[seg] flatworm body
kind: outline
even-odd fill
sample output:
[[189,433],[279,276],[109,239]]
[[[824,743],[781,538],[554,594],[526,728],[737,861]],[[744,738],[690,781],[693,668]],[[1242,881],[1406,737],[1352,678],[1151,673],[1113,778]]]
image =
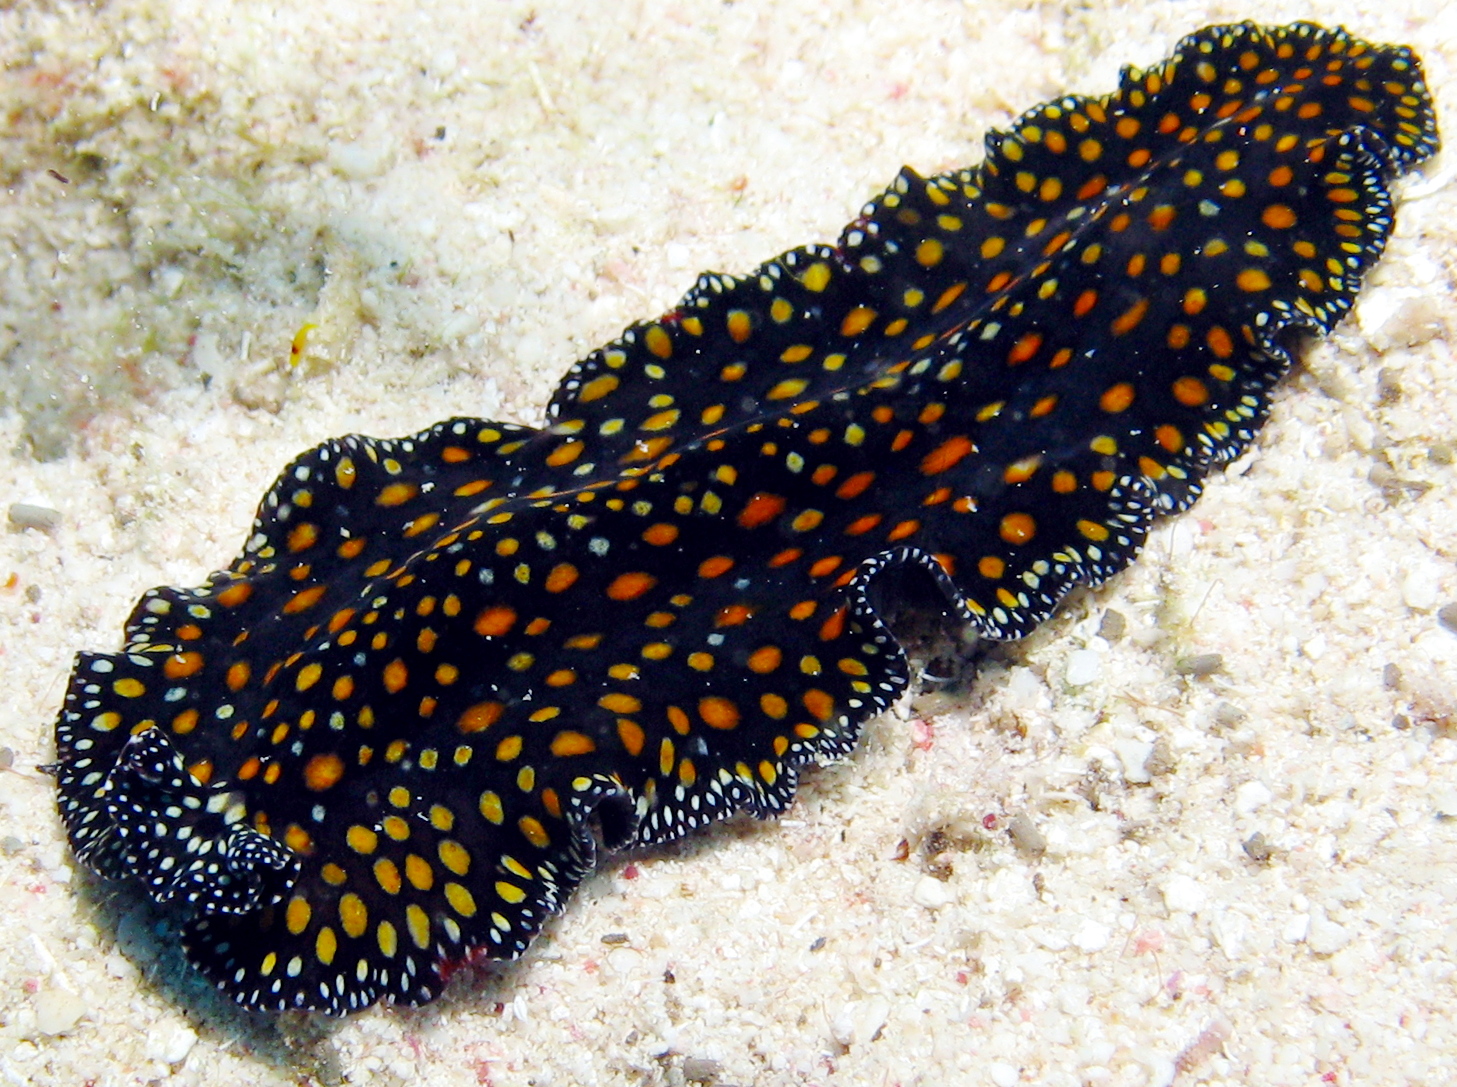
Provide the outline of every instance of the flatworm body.
[[1125,71],[1113,95],[1057,99],[990,137],[982,166],[926,179],[906,169],[831,246],[796,248],[743,278],[705,274],[671,314],[635,327],[570,370],[538,430],[460,417],[403,440],[334,439],[294,461],[263,501],[240,559],[200,589],[152,589],[132,614],[120,654],[80,654],[56,728],[60,810],[78,858],[106,877],[138,879],[156,900],[186,903],[188,958],[241,1005],[343,1013],[385,998],[414,1005],[436,997],[453,962],[518,956],[593,864],[598,848],[666,841],[740,809],[770,815],[791,801],[800,767],[849,752],[866,717],[889,706],[908,683],[907,660],[866,597],[876,572],[898,564],[924,569],[962,619],[987,638],[1019,638],[1045,619],[1072,586],[1098,584],[1131,561],[1154,516],[1189,507],[1209,470],[1246,448],[1302,333],[1325,333],[1344,313],[1392,227],[1388,177],[1430,156],[1438,144],[1433,110],[1413,54],[1303,23],[1274,30],[1247,24],[1200,30],[1154,68]]

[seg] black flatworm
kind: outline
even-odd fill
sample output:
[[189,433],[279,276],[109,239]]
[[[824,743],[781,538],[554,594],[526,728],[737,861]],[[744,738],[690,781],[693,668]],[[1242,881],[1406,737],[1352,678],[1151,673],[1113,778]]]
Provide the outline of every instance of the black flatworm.
[[606,848],[669,840],[740,809],[770,815],[789,804],[802,766],[850,752],[864,719],[890,705],[908,682],[906,659],[866,597],[876,572],[899,563],[926,570],[959,616],[987,638],[1018,638],[1046,618],[1071,586],[1098,584],[1132,560],[1154,516],[1188,508],[1209,471],[1248,444],[1301,334],[1326,332],[1343,315],[1392,228],[1388,178],[1433,154],[1438,142],[1432,106],[1412,53],[1303,23],[1275,30],[1246,24],[1201,30],[1154,68],[1125,71],[1114,95],[1054,100],[990,137],[982,166],[926,179],[907,169],[831,245],[794,249],[742,278],[705,274],[671,314],[633,327],[568,372],[540,430],[458,417],[405,440],[330,440],[292,463],[263,501],[240,559],[201,588],[149,590],[129,620],[120,654],[80,654],[56,728],[60,809],[77,857],[105,877],[138,879],[154,899],[185,904],[188,958],[241,1005],[344,1013],[386,998],[414,1005],[436,997],[453,963],[518,956]]

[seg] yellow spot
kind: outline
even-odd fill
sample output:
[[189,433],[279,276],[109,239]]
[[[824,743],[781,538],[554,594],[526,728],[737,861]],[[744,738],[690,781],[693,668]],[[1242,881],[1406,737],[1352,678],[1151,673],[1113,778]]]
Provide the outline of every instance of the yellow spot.
[[444,888],[446,898],[452,909],[458,914],[464,917],[473,917],[477,911],[477,905],[470,891],[458,883],[448,882]]
[[285,913],[285,923],[291,935],[299,935],[307,928],[311,918],[312,908],[306,897],[296,896],[289,900]]
[[806,271],[801,281],[808,290],[818,293],[823,291],[829,284],[831,280],[831,270],[825,262],[815,262]]
[[361,937],[368,928],[368,910],[359,896],[353,893],[347,893],[341,897],[339,904],[339,913],[341,926],[347,935],[353,938]]
[[411,483],[397,482],[384,486],[374,500],[376,505],[387,508],[399,506],[413,498],[418,492],[418,485]]
[[1239,289],[1248,293],[1253,293],[1268,290],[1271,285],[1271,281],[1267,273],[1257,268],[1248,268],[1240,271],[1236,278],[1236,283]]
[[583,402],[592,402],[607,396],[619,386],[620,380],[616,374],[604,374],[586,383],[580,390],[579,399]]
[[315,954],[318,960],[325,965],[332,965],[338,949],[338,940],[331,926],[325,926],[319,931],[315,944]]
[[428,949],[430,942],[430,924],[429,919],[423,908],[415,904],[410,904],[406,910],[406,924],[412,941],[419,950]]
[[500,825],[504,819],[503,806],[499,795],[492,791],[486,791],[481,794],[478,805],[479,810],[484,818],[496,825]]
[[387,893],[394,895],[399,894],[403,886],[402,880],[398,868],[393,861],[387,858],[381,858],[374,863],[372,871],[378,885]]
[[145,694],[146,688],[141,682],[131,677],[127,677],[114,682],[113,687],[114,692],[123,698],[136,698]]
[[410,884],[418,890],[427,891],[433,886],[434,876],[433,871],[424,859],[412,853],[407,855],[405,865],[405,874]]

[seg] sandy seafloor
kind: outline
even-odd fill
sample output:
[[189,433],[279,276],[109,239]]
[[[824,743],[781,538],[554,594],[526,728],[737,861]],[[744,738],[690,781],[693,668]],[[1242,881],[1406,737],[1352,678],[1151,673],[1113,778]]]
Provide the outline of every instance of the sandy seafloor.
[[[0,1078],[14,1084],[961,1084],[1444,1084],[1457,1075],[1457,638],[1440,611],[1457,600],[1457,395],[1451,347],[1457,331],[1457,190],[1448,156],[1407,184],[1394,239],[1351,320],[1305,355],[1251,454],[1214,481],[1196,510],[1157,529],[1139,563],[983,669],[974,687],[923,691],[869,724],[856,758],[807,776],[795,808],[777,824],[738,820],[683,844],[608,862],[517,966],[462,975],[433,1007],[371,1010],[343,1022],[249,1015],[222,1001],[183,967],[167,919],[79,871],[64,845],[43,764],[73,651],[115,648],[134,597],[154,583],[195,584],[237,552],[259,496],[294,453],[346,431],[398,436],[459,412],[534,423],[560,373],[627,323],[668,309],[700,269],[743,271],[795,243],[829,239],[906,161],[925,173],[978,160],[984,130],[1057,93],[1108,91],[1122,62],[1153,63],[1184,33],[1212,21],[1312,17],[1420,48],[1441,110],[1457,125],[1457,9],[1427,0],[1356,4],[854,2],[850,0],[405,3],[20,3],[2,10],[0,335],[4,499],[58,510],[55,524],[0,533],[0,956]],[[1221,655],[1212,674],[1183,674],[1204,654]]]

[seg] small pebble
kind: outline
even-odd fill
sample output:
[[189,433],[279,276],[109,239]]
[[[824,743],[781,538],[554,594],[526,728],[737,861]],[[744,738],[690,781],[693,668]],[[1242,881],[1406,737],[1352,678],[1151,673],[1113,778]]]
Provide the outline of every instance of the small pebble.
[[1239,786],[1235,791],[1234,805],[1236,813],[1243,814],[1248,814],[1258,810],[1273,799],[1273,795],[1270,789],[1260,781],[1249,781]]
[[1430,611],[1436,606],[1439,590],[1439,572],[1435,564],[1424,563],[1408,571],[1401,584],[1401,592],[1404,603],[1414,611]]
[[51,1036],[63,1034],[73,1029],[89,1009],[87,1004],[80,996],[58,989],[45,989],[37,995],[34,1002],[36,1029],[38,1033]]
[[13,749],[7,745],[0,748],[0,770],[8,770],[12,768],[14,764],[15,754]]
[[1151,778],[1172,773],[1177,767],[1177,758],[1174,752],[1172,744],[1166,736],[1160,736],[1155,739],[1152,749],[1145,762],[1144,769]]
[[1170,911],[1195,913],[1202,909],[1207,901],[1207,891],[1190,877],[1182,874],[1175,874],[1166,881],[1161,890],[1165,905]]
[[682,1073],[686,1081],[698,1083],[708,1083],[717,1079],[721,1071],[722,1065],[720,1061],[709,1058],[695,1057],[690,1056],[684,1059],[682,1066]]
[[1111,608],[1104,612],[1099,624],[1098,635],[1111,643],[1121,639],[1126,632],[1128,622],[1123,614]]
[[1220,702],[1214,709],[1214,725],[1219,728],[1231,728],[1243,722],[1248,715],[1243,709],[1229,702]]
[[929,909],[939,909],[951,903],[954,897],[952,893],[945,883],[931,876],[927,875],[918,880],[912,892],[912,898],[917,904]]
[[1107,926],[1091,920],[1085,920],[1073,938],[1073,944],[1081,950],[1088,953],[1100,951],[1108,946],[1111,936],[1111,929]]
[[1065,677],[1066,683],[1072,687],[1086,686],[1099,678],[1101,671],[1101,655],[1092,650],[1080,649],[1072,652],[1068,655]]
[[1457,603],[1448,603],[1437,610],[1437,618],[1440,625],[1449,631],[1457,634]]
[[1029,857],[1040,857],[1046,852],[1048,843],[1046,837],[1037,827],[1030,817],[1023,813],[1018,813],[1012,817],[1008,824],[1008,832],[1016,848]]
[[1389,690],[1400,690],[1402,679],[1401,667],[1393,663],[1389,663],[1384,666],[1382,673],[1383,686]]
[[11,526],[17,530],[34,529],[48,533],[52,532],[61,524],[62,516],[59,511],[49,507],[26,503],[12,503],[8,510],[8,519]]
[[1449,443],[1438,442],[1428,448],[1428,457],[1435,464],[1443,466],[1451,466],[1457,459],[1457,448]]
[[1269,861],[1273,853],[1273,849],[1262,833],[1256,832],[1242,843],[1242,847],[1246,855],[1253,861],[1263,865]]
[[611,946],[622,945],[628,943],[630,938],[627,933],[619,932],[602,934],[601,939],[601,943]]
[[148,1032],[145,1052],[148,1058],[170,1065],[177,1065],[184,1061],[198,1041],[198,1035],[184,1023],[172,1022],[165,1022]]
[[1202,677],[1210,675],[1221,670],[1224,664],[1222,654],[1216,653],[1206,653],[1177,658],[1174,664],[1174,672],[1179,675],[1195,677]]
[[1015,1087],[1020,1078],[1020,1071],[1014,1066],[1001,1062],[991,1062],[987,1068],[988,1077],[996,1087]]
[[1306,942],[1312,952],[1322,955],[1333,954],[1348,945],[1352,938],[1350,931],[1344,927],[1328,919],[1324,911],[1318,907],[1312,910]]
[[7,835],[0,839],[0,851],[7,855],[13,855],[24,849],[26,844],[23,840],[13,835]]

